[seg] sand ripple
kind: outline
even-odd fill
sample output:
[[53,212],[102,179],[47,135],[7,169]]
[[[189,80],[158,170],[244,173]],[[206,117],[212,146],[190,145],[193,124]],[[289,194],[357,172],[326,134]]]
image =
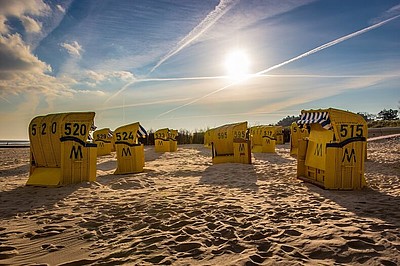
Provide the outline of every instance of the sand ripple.
[[296,179],[296,162],[289,154],[288,145],[279,145],[276,154],[253,154],[253,165],[230,164],[212,165],[210,151],[199,145],[180,145],[177,153],[154,154],[154,147],[146,147],[146,164],[144,173],[129,175],[112,175],[116,165],[115,155],[98,158],[97,182],[74,185],[60,188],[45,188],[25,187],[29,159],[27,151],[23,149],[13,150],[7,158],[2,159],[0,171],[0,264],[25,265],[172,265],[330,265],[337,264],[400,265],[400,184],[399,180],[400,150],[399,140],[388,140],[368,144],[369,153],[366,165],[366,177],[370,187],[362,191],[349,192],[324,190]]

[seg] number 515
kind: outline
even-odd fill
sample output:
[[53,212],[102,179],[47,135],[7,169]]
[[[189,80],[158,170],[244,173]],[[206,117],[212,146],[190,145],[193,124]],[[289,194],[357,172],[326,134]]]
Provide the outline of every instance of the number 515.
[[362,137],[363,135],[363,125],[351,125],[343,124],[341,125],[340,126],[340,136],[343,137],[347,137],[349,133],[351,135],[348,137]]

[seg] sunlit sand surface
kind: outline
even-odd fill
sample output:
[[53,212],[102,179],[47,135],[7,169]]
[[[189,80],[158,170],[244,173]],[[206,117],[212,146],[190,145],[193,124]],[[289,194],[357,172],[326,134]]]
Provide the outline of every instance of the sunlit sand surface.
[[277,154],[253,154],[253,165],[227,164],[211,165],[211,151],[200,145],[180,145],[175,153],[154,153],[154,147],[145,147],[146,164],[144,173],[128,175],[113,175],[116,165],[115,154],[98,158],[96,182],[79,184],[57,188],[25,187],[29,170],[29,149],[0,149],[0,264],[23,265],[30,264],[49,265],[149,265],[156,264],[169,265],[328,265],[339,264],[400,265],[400,140],[392,139],[368,143],[368,157],[365,174],[369,187],[361,191],[328,191],[296,179],[296,160],[289,156],[289,145],[277,145]]

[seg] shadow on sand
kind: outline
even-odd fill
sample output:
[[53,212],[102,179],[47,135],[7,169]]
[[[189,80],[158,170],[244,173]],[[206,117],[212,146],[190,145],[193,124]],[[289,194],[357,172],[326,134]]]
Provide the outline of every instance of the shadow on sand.
[[[309,190],[317,193],[324,197],[333,201],[349,211],[354,213],[358,216],[363,217],[377,218],[397,228],[400,228],[400,197],[392,196],[370,188],[366,188],[361,190],[351,191],[325,190],[319,187],[309,183],[305,183]],[[381,229],[378,224],[376,229]],[[382,224],[381,226],[385,227],[386,225]]]
[[0,177],[5,177],[14,176],[22,174],[29,173],[29,165],[25,164],[27,165],[22,165],[12,168],[1,170],[0,171]]
[[25,186],[21,186],[8,191],[0,191],[0,217],[5,218],[15,216],[21,213],[28,212],[35,212],[39,210],[50,210],[57,207],[55,205],[83,186],[88,186],[88,184],[84,184],[73,184],[62,187],[45,187]]
[[276,164],[281,164],[294,163],[292,162],[296,159],[291,160],[282,156],[281,154],[277,153],[253,153],[254,158],[257,160],[265,161]]

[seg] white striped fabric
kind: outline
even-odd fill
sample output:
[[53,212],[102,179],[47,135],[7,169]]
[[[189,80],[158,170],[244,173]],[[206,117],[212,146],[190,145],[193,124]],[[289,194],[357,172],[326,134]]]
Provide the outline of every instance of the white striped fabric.
[[309,112],[305,113],[302,113],[300,119],[297,123],[300,125],[306,124],[317,123],[321,124],[323,128],[328,129],[332,128],[331,127],[331,124],[328,112]]
[[143,138],[147,136],[147,133],[145,129],[140,125],[139,126],[139,130],[137,132],[137,137],[139,138]]

